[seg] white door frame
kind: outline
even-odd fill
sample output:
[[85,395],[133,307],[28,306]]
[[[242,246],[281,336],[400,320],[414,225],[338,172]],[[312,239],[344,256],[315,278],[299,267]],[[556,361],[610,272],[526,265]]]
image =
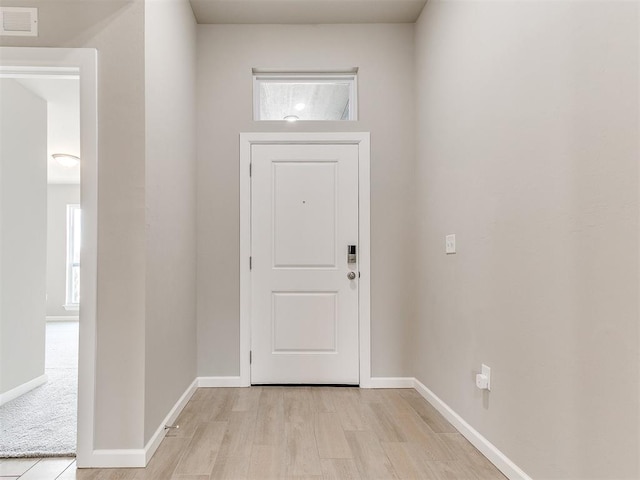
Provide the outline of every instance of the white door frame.
[[43,48],[21,47],[0,47],[0,77],[13,78],[28,75],[44,76],[79,75],[80,97],[81,167],[81,188],[82,228],[81,287],[79,343],[77,443],[77,463],[79,467],[90,467],[94,448],[95,367],[96,363],[97,248],[98,139],[97,134],[97,50],[88,48]]
[[371,388],[370,333],[370,150],[370,134],[365,132],[315,133],[240,133],[240,382],[242,386],[250,386],[251,310],[251,279],[249,265],[249,258],[251,254],[251,180],[250,175],[251,147],[255,144],[354,144],[359,146],[359,223],[358,227],[359,237],[359,269],[360,273],[358,306],[359,310],[359,375],[361,388]]

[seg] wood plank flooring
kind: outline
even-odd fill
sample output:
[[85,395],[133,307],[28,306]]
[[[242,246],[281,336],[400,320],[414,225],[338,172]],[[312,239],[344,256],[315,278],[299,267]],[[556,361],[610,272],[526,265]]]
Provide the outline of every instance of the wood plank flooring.
[[77,469],[70,459],[56,462],[20,460],[0,460],[0,480],[7,478],[26,480],[188,480],[349,479],[502,480],[506,478],[413,389],[372,390],[332,387],[253,387],[249,388],[199,388],[176,421],[180,428],[169,432],[146,469]]

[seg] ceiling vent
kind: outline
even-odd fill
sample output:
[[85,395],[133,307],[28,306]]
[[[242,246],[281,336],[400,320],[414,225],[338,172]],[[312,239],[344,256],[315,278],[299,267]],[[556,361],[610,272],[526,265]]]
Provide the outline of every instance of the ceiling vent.
[[0,36],[38,36],[37,22],[38,8],[7,7],[0,7]]

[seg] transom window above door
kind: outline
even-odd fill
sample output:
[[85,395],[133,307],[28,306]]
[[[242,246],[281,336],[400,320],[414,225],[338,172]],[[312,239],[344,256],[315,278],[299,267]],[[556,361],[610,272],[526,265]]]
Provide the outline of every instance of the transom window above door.
[[254,120],[261,121],[352,121],[357,120],[357,68],[346,72],[324,72],[293,73],[273,72],[253,69]]

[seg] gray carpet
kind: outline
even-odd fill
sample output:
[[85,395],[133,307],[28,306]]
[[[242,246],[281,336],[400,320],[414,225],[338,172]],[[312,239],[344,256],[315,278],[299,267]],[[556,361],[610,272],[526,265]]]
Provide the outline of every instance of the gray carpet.
[[59,456],[74,456],[76,451],[77,394],[78,336],[78,322],[53,322],[47,324],[47,344],[45,370],[48,382],[0,407],[0,458]]

